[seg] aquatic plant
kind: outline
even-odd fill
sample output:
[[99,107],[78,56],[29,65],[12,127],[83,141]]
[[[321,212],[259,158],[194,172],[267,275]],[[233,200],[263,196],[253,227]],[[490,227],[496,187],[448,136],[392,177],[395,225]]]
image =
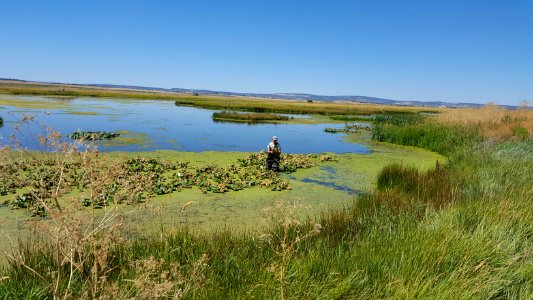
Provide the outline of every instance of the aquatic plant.
[[120,136],[120,133],[107,132],[101,131],[75,131],[75,132],[68,135],[68,138],[75,140],[85,140],[89,141],[102,140],[108,140]]
[[[212,165],[193,167],[187,162],[173,161],[165,161],[157,159],[137,157],[119,161],[108,162],[105,158],[94,158],[90,161],[83,160],[83,156],[72,155],[68,161],[46,158],[21,159],[0,165],[0,173],[5,176],[0,177],[0,194],[5,195],[11,193],[16,196],[8,203],[14,208],[26,208],[32,213],[38,209],[37,204],[55,204],[57,199],[76,190],[88,194],[79,201],[84,205],[100,209],[113,203],[118,204],[122,203],[133,204],[143,202],[152,195],[164,195],[190,188],[197,187],[204,193],[224,193],[230,191],[237,191],[256,186],[276,191],[291,189],[289,182],[279,174],[265,169],[266,153],[258,153],[238,160],[236,164],[223,167]],[[302,168],[308,168],[325,159],[314,155],[300,155],[282,154],[280,172],[293,172]],[[34,202],[25,199],[33,199],[22,193],[17,194],[17,189],[31,189],[31,196],[40,199]],[[131,196],[131,190],[136,190],[135,196]]]
[[342,128],[326,128],[325,127],[324,132],[329,133],[356,133],[360,131],[361,130],[365,130],[369,131],[373,129],[369,126],[364,126],[353,124],[344,124],[346,125]]

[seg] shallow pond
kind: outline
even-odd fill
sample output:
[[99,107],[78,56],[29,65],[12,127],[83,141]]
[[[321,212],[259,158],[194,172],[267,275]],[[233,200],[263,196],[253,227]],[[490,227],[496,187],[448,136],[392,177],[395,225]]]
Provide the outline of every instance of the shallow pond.
[[[77,130],[88,131],[120,131],[121,136],[113,140],[95,142],[101,151],[148,151],[164,149],[196,152],[201,151],[238,151],[255,152],[265,149],[272,136],[277,134],[284,153],[320,153],[324,152],[343,153],[369,153],[369,149],[365,146],[345,141],[342,134],[329,134],[324,132],[324,127],[341,128],[344,124],[257,124],[253,125],[215,122],[211,118],[214,110],[177,106],[171,101],[98,98],[80,98],[68,99],[27,96],[1,95],[0,100],[0,115],[5,122],[0,131],[0,145],[12,144],[10,137],[12,133],[23,147],[32,150],[46,150],[37,142],[37,136],[44,133],[44,125],[60,132],[65,136]],[[33,121],[20,123],[24,116],[34,116]]]

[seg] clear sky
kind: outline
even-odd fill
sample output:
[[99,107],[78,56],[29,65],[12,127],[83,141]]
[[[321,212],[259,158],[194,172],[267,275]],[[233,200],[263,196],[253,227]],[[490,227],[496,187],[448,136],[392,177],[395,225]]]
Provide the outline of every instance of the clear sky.
[[430,100],[454,102],[498,103],[515,105],[524,100],[533,101],[533,1],[495,0],[368,0],[364,1],[308,0],[231,0],[137,1],[133,0],[51,1],[0,0],[0,77],[72,83],[100,83],[221,90],[239,92],[296,92],[329,95],[360,95],[402,100]]

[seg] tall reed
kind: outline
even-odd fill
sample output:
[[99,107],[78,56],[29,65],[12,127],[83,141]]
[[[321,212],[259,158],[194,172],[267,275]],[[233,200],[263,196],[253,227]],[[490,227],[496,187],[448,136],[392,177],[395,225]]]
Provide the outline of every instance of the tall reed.
[[516,109],[509,109],[499,106],[493,104],[489,104],[479,109],[467,108],[451,110],[443,113],[436,117],[441,123],[448,124],[471,125],[477,125],[480,129],[481,134],[487,138],[505,140],[511,138],[526,139],[531,137],[533,133],[533,110],[525,102],[524,105]]

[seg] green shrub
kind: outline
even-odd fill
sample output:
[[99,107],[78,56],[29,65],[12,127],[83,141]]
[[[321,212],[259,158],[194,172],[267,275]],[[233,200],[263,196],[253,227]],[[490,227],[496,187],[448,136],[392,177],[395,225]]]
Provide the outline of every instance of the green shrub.
[[520,140],[525,140],[528,138],[529,134],[529,133],[527,129],[523,127],[518,125],[519,126],[515,126],[512,128],[513,136]]

